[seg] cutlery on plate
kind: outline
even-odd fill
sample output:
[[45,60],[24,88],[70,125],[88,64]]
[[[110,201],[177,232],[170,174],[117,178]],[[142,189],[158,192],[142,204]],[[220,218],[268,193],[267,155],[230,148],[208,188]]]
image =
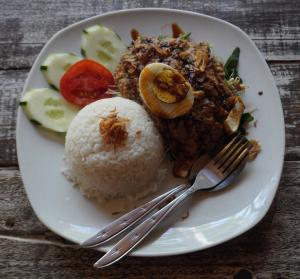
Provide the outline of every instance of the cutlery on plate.
[[146,219],[123,238],[101,258],[94,264],[95,267],[100,268],[108,266],[116,262],[126,255],[144,239],[160,222],[168,216],[170,212],[180,204],[188,197],[196,191],[206,191],[211,192],[220,190],[232,184],[232,183],[241,172],[245,166],[248,158],[249,150],[249,141],[244,137],[240,135],[237,135],[213,158],[209,162],[196,176],[193,184],[189,187],[181,194],[169,203]]
[[146,203],[142,205],[123,215],[119,218],[112,222],[102,229],[96,234],[82,243],[81,245],[87,247],[96,247],[114,238],[123,232],[131,227],[148,214],[154,209],[175,198],[177,194],[187,188],[190,185],[183,184],[176,187]]

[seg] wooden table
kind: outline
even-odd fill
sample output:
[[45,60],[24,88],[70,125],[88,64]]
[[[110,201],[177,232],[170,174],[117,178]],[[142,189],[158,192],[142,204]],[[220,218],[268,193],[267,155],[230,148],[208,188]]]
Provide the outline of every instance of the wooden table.
[[[157,1],[137,0],[118,1],[51,0],[47,1],[0,0],[0,166],[0,278],[173,278],[214,278],[251,278],[246,270],[251,271],[253,278],[300,278],[300,154],[300,2],[296,0],[216,1],[183,1],[173,0]],[[100,256],[98,252],[81,248],[60,238],[48,230],[37,218],[33,212],[24,191],[19,171],[16,153],[15,136],[16,115],[20,94],[31,65],[45,43],[54,33],[74,22],[108,11],[148,6],[176,8],[195,11],[218,17],[239,26],[249,34],[265,57],[277,82],[284,110],[286,129],[286,152],[284,168],[280,186],[271,209],[263,220],[255,227],[243,235],[222,245],[206,250],[186,255],[160,258],[139,258],[129,257],[112,267],[102,270],[94,270],[90,265]]]

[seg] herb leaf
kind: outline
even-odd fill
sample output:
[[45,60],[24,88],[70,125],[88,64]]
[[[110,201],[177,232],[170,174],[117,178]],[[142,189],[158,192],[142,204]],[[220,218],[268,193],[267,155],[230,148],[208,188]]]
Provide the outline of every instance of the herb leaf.
[[158,40],[162,40],[166,38],[167,38],[167,36],[162,34],[160,34],[157,38]]
[[50,83],[49,82],[50,87],[55,90],[58,91],[60,90],[54,85],[55,84]]
[[21,106],[26,106],[27,105],[27,101],[20,101],[19,104]]
[[225,79],[228,80],[231,78],[235,78],[238,77],[238,69],[237,71],[238,65],[240,52],[240,48],[238,47],[236,47],[233,51],[229,58],[227,60],[224,67],[225,75]]
[[180,39],[183,40],[189,40],[191,35],[191,32],[187,32],[189,33],[184,33],[180,35]]
[[247,124],[248,124],[253,121],[254,121],[254,118],[251,113],[247,112],[249,113],[243,113],[241,117],[239,127],[238,129],[241,133],[246,134],[246,130]]
[[48,69],[48,67],[44,65],[41,65],[40,68],[41,71],[47,71]]
[[86,53],[84,49],[82,47],[81,50],[81,55],[84,57],[86,57]]
[[254,118],[251,113],[247,112],[249,113],[244,113],[241,118],[240,122],[241,126],[247,123],[249,123],[253,121],[254,119]]
[[41,126],[42,124],[38,121],[34,119],[30,119],[30,120],[34,125]]

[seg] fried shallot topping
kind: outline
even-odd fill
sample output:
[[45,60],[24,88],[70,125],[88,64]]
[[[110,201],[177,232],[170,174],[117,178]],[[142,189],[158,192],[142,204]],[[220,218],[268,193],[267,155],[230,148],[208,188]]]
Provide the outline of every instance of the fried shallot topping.
[[119,117],[117,112],[115,108],[114,110],[111,111],[109,115],[101,120],[99,124],[99,129],[103,139],[104,144],[111,145],[113,145],[115,149],[116,148],[120,146],[124,145],[128,137],[127,127],[129,120],[126,118]]
[[173,38],[177,38],[181,36],[180,35],[184,34],[184,32],[180,27],[178,24],[174,23],[173,22],[172,27]]
[[139,38],[137,37],[140,37],[139,31],[137,29],[133,28],[131,31],[131,37],[133,41],[135,41]]
[[259,143],[255,140],[250,140],[249,157],[249,161],[253,161],[261,151],[261,147]]

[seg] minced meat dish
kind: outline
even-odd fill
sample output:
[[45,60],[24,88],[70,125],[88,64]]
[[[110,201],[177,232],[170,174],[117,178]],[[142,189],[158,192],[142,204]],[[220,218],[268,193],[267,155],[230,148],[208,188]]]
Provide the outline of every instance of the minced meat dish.
[[195,97],[192,109],[186,114],[180,117],[173,119],[162,119],[155,116],[148,110],[155,122],[164,140],[166,146],[174,161],[174,173],[179,176],[184,177],[188,175],[189,170],[194,162],[201,154],[213,152],[224,144],[228,136],[225,131],[223,123],[236,101],[236,97],[234,93],[227,85],[224,80],[224,65],[211,54],[209,45],[206,43],[196,43],[180,38],[164,38],[138,37],[132,44],[122,58],[115,73],[115,80],[119,91],[122,96],[136,101],[141,104],[143,104],[138,88],[138,82],[141,71],[147,64],[157,62],[164,63],[178,70],[190,83],[193,88]]

